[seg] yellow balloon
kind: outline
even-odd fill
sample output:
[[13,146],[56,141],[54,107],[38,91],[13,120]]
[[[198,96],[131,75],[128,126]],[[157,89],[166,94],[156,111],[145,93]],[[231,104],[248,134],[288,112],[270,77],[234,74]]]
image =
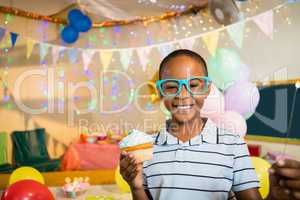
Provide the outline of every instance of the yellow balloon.
[[20,167],[13,171],[13,172],[10,176],[9,181],[9,185],[11,185],[16,182],[22,180],[33,180],[43,184],[45,183],[44,178],[41,173],[37,170],[31,167]]
[[130,187],[126,181],[122,178],[122,176],[119,171],[119,167],[118,167],[115,172],[115,181],[116,183],[119,187],[123,193],[127,193],[131,192]]
[[260,187],[259,191],[262,197],[262,198],[266,198],[268,196],[270,188],[269,176],[268,169],[272,166],[267,161],[261,158],[257,157],[251,157],[252,163],[254,167],[260,183]]

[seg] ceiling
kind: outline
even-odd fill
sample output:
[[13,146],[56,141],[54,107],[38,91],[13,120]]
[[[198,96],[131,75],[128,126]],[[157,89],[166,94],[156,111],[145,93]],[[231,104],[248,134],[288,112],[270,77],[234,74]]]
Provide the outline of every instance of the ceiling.
[[137,16],[155,16],[160,15],[168,11],[182,11],[186,9],[191,5],[203,6],[208,4],[208,0],[125,0],[66,0],[53,0],[49,1],[43,0],[0,0],[0,6],[7,6],[16,8],[21,9],[27,11],[50,16],[50,15],[66,17],[67,11],[75,7],[79,7],[90,16],[98,21],[110,19],[116,19],[114,20],[125,19],[133,19]]

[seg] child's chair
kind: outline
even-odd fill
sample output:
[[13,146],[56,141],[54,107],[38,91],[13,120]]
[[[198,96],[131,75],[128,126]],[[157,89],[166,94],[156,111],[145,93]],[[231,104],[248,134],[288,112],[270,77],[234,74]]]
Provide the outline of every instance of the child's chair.
[[42,172],[49,171],[55,171],[59,169],[60,165],[60,159],[50,159],[46,145],[45,133],[45,129],[41,128],[39,129],[24,131],[15,131],[12,133],[13,147],[13,156],[16,167],[25,166],[31,166],[37,169]]
[[9,173],[13,171],[13,169],[12,165],[8,163],[7,148],[8,134],[5,132],[0,132],[0,173]]

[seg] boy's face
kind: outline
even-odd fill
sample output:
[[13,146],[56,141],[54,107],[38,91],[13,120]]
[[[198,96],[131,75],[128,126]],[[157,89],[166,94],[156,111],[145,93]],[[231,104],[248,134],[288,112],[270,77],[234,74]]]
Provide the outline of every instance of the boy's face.
[[[210,89],[210,84],[209,89],[207,93],[203,95],[192,95],[188,92],[186,87],[182,86],[181,92],[177,96],[173,97],[168,97],[164,98],[164,103],[166,107],[172,114],[172,118],[178,122],[185,123],[190,121],[196,118],[200,117],[200,109],[202,108],[205,99],[209,93]],[[188,56],[181,55],[183,56],[178,56],[169,60],[165,65],[161,74],[161,79],[187,79],[193,76],[207,76],[203,63],[200,63],[196,60]]]

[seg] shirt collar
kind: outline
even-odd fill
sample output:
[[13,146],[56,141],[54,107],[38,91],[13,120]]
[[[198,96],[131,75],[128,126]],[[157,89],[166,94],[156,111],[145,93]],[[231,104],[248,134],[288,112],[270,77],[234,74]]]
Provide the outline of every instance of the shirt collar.
[[196,136],[190,139],[189,141],[185,142],[184,143],[174,136],[167,131],[166,127],[163,127],[160,131],[156,137],[155,142],[155,144],[160,145],[168,145],[181,144],[194,145],[198,145],[204,143],[216,144],[217,142],[217,128],[215,124],[209,119],[207,119],[207,120],[201,133],[200,133]]

